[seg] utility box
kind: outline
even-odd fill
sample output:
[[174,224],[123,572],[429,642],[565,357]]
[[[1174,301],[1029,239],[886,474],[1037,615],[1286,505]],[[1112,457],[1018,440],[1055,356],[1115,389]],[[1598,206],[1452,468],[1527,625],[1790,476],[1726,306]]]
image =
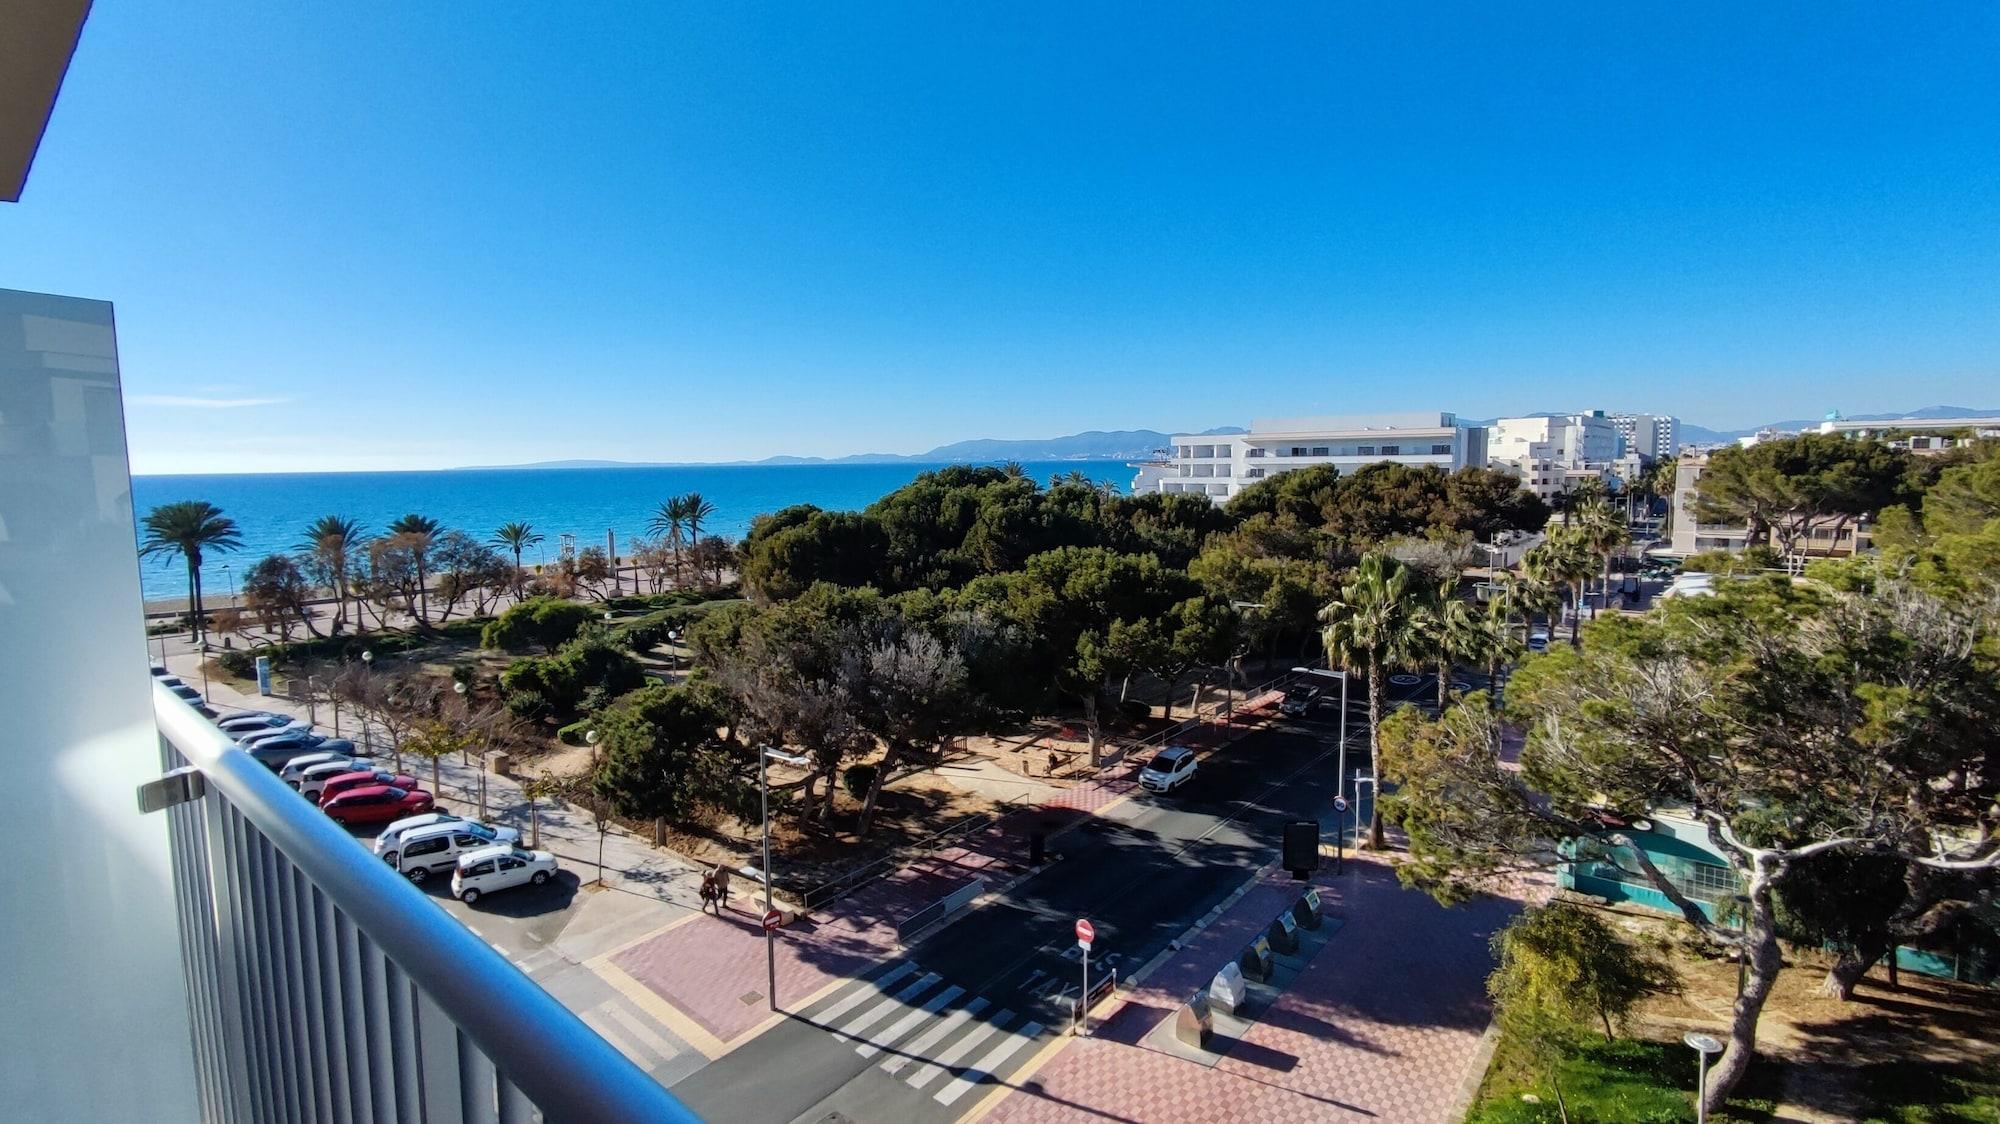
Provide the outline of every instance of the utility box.
[[1269,980],[1272,971],[1273,955],[1267,937],[1260,936],[1243,951],[1238,961],[1244,974],[1260,981]]
[[1247,999],[1247,985],[1241,967],[1233,962],[1224,965],[1214,976],[1206,993],[1209,1004],[1233,1015]]
[[1291,912],[1287,910],[1274,919],[1267,929],[1266,939],[1277,952],[1290,955],[1299,951],[1298,925]]
[[1196,990],[1190,997],[1187,1003],[1181,1006],[1176,1015],[1174,1032],[1177,1039],[1184,1045],[1197,1049],[1206,1049],[1213,1025],[1208,993],[1203,990]]

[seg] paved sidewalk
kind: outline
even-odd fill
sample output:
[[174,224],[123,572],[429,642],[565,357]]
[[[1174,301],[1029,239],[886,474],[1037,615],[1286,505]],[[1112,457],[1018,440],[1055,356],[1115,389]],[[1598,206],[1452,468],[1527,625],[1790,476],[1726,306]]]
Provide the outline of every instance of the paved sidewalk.
[[1328,915],[1342,918],[1343,927],[1235,1047],[1211,1068],[1140,1045],[1147,1032],[1259,931],[1298,886],[1266,877],[1134,993],[1091,1037],[1066,1043],[1032,1076],[992,1107],[986,1119],[1007,1122],[1094,1120],[1165,1122],[1370,1120],[1380,1122],[1443,1122],[1452,1118],[1490,1016],[1483,980],[1491,965],[1487,941],[1518,909],[1519,902],[1487,897],[1447,911],[1419,892],[1401,889],[1387,863],[1352,861],[1345,876],[1319,878]]

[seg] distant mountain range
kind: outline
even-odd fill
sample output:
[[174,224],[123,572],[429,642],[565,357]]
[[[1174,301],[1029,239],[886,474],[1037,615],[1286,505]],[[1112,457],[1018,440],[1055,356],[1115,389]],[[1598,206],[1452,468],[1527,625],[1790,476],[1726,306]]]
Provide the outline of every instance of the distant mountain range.
[[[1031,462],[1105,460],[1122,461],[1144,459],[1170,444],[1170,434],[1146,429],[1111,431],[1091,431],[1045,439],[975,439],[946,444],[920,454],[863,453],[834,458],[787,456],[775,456],[754,461],[710,462],[732,465],[795,465],[838,464]],[[561,469],[637,467],[671,467],[688,462],[636,462],[601,460],[560,460],[508,465],[472,466],[467,470],[516,469]],[[1218,427],[1201,432],[1205,435],[1245,433],[1242,427]]]
[[[916,463],[920,464],[1112,460],[1119,461],[1141,460],[1170,445],[1171,434],[1146,429],[1110,431],[1091,431],[1045,439],[974,439],[942,445],[922,454],[863,453],[835,458],[776,456],[754,461],[706,462],[733,465],[795,465]],[[1784,431],[1814,430],[1821,419],[1779,421],[1737,430],[1715,430],[1685,422],[1680,427],[1682,443],[1690,445],[1724,444],[1766,428]],[[1848,421],[1885,421],[2000,416],[2000,408],[1980,409],[1951,406],[1932,406],[1897,414],[1843,415]],[[682,466],[690,462],[635,462],[608,460],[560,460],[508,465],[472,466],[467,470],[518,469],[562,469]],[[1243,427],[1223,426],[1200,431],[1201,435],[1227,435],[1247,432]],[[1490,425],[1493,421],[1466,419],[1464,425]]]

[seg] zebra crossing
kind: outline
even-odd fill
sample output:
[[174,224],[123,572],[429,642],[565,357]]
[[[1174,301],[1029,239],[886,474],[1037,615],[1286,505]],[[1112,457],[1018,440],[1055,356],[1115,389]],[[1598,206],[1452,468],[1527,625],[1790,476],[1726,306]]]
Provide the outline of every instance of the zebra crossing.
[[591,1007],[576,1012],[585,1023],[642,1069],[649,1072],[685,1053],[658,1032],[651,1017],[636,1008],[625,998],[614,995]]
[[995,1009],[987,998],[972,993],[909,960],[898,960],[870,978],[858,981],[802,1015],[847,1043],[863,1058],[880,1059],[875,1068],[919,1091],[926,1092],[940,1105],[950,1106],[1001,1071],[1018,1054],[1023,1055],[1044,1029],[1041,1024],[1006,1008]]

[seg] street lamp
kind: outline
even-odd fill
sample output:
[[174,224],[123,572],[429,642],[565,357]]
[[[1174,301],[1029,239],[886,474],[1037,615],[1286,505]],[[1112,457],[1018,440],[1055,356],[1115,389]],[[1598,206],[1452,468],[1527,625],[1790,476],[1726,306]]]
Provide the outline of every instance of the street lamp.
[[1698,1054],[1697,1124],[1706,1124],[1708,1118],[1705,1093],[1706,1073],[1710,1056],[1722,1053],[1723,1044],[1711,1036],[1691,1031],[1684,1034],[1683,1042]]
[[1358,853],[1361,848],[1361,834],[1359,826],[1360,810],[1360,788],[1366,784],[1370,790],[1371,820],[1373,812],[1373,803],[1379,799],[1379,788],[1376,777],[1372,775],[1364,776],[1357,773],[1354,779],[1355,792],[1354,813],[1355,846]]
[[[367,711],[364,707],[362,711],[364,756],[373,757],[372,748],[372,734],[370,726],[367,720]],[[372,650],[364,650],[361,655],[365,670],[372,676],[372,664],[375,658]]]
[[682,633],[677,629],[672,629],[667,633],[670,649],[671,666],[673,671],[678,674],[679,652],[678,648]]
[[233,576],[233,571],[231,565],[226,563],[221,566],[224,570],[229,592],[229,607],[234,610],[237,606],[237,596]]
[[[773,911],[770,829],[768,798],[768,765],[770,760],[775,759],[785,764],[802,767],[809,763],[805,757],[772,750],[768,745],[759,745],[760,805],[761,809],[764,898],[766,915]],[[767,952],[767,1004],[770,1010],[776,1012],[775,989],[775,931],[766,924],[765,929]]]

